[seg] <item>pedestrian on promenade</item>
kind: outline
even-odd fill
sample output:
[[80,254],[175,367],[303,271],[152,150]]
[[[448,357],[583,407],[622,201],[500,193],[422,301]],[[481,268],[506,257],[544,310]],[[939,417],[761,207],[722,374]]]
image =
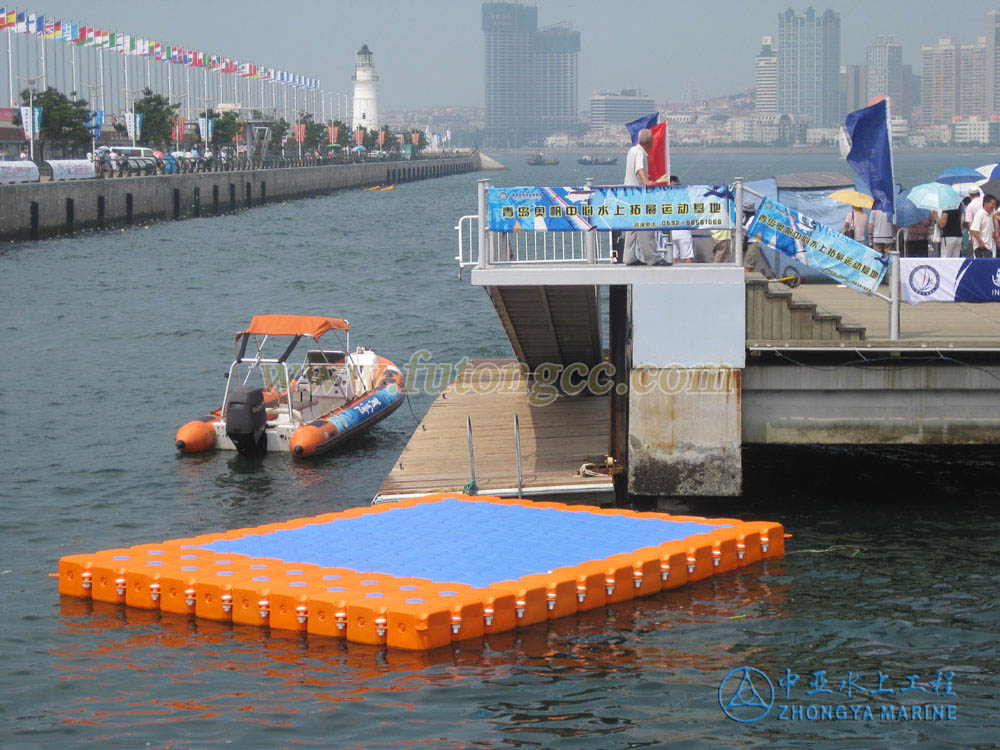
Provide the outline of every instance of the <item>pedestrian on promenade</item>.
[[976,215],[983,205],[983,196],[981,190],[977,187],[972,187],[967,198],[963,200],[962,204],[963,208],[963,226],[965,241],[963,244],[963,256],[968,257],[973,257],[971,238],[969,232],[973,221]]
[[23,147],[19,155],[19,161],[27,161],[29,157],[27,147]]
[[997,206],[997,199],[991,195],[986,195],[982,201],[982,206],[976,214],[969,229],[974,258],[996,257],[996,250],[994,218],[994,212]]
[[941,231],[940,258],[961,258],[963,241],[962,212],[961,207],[949,210],[943,211],[938,217],[936,222]]
[[850,208],[845,218],[843,234],[863,244],[866,242],[867,224],[868,222],[866,214],[862,208],[856,206]]
[[[692,233],[690,229],[677,229],[669,231],[669,234],[673,249],[673,262],[694,263],[694,246]],[[670,186],[682,186],[677,176],[671,175],[669,179]]]
[[[626,170],[624,182],[625,186],[650,187],[656,185],[648,176],[648,152],[652,145],[652,131],[645,128],[639,131],[637,143],[628,150],[626,161]],[[625,265],[669,265],[657,257],[654,233],[650,231],[631,231],[625,233],[624,261]]]
[[895,228],[885,211],[874,208],[869,215],[868,228],[869,244],[876,250],[887,256],[894,246]]

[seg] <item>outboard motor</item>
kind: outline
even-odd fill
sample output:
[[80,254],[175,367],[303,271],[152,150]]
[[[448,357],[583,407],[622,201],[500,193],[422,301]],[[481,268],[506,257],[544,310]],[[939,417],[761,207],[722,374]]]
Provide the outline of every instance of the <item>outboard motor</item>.
[[245,455],[265,454],[267,448],[265,431],[267,418],[263,389],[258,387],[238,386],[230,391],[225,408],[226,434],[235,445],[238,452]]

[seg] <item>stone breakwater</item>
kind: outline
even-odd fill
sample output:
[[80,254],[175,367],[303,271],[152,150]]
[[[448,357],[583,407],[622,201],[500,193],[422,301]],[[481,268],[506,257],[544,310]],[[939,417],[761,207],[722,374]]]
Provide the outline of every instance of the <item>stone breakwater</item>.
[[352,164],[250,170],[22,184],[0,186],[0,239],[10,241],[37,239],[70,234],[83,230],[121,227],[144,222],[219,215],[263,205],[269,202],[323,194],[343,189],[394,184],[480,170],[483,166],[478,154],[455,157]]

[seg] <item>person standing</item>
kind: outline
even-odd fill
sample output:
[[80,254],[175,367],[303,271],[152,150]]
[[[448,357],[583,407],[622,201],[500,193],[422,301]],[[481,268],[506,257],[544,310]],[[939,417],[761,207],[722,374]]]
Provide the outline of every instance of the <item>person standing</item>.
[[944,211],[937,218],[937,225],[941,231],[940,252],[940,258],[957,258],[961,257],[963,241],[962,208],[956,208]]
[[[639,131],[637,142],[627,153],[624,185],[636,187],[650,187],[656,185],[648,176],[648,152],[652,145],[652,131],[645,128]],[[654,231],[630,231],[625,233],[624,254],[623,262],[627,265],[667,265],[666,261],[658,260],[656,251]]]
[[971,245],[973,250],[972,257],[978,258],[996,257],[996,247],[993,215],[997,205],[997,199],[991,195],[983,197],[982,206],[973,219],[969,228]]
[[969,233],[971,225],[976,215],[983,205],[983,196],[982,191],[975,186],[970,189],[969,194],[962,204],[963,208],[963,213],[962,224],[965,234],[966,242],[964,243],[965,255],[969,257],[973,257],[973,247],[971,237]]
[[869,215],[868,228],[869,245],[884,255],[888,255],[893,248],[895,236],[895,228],[885,211],[874,208]]
[[867,223],[867,218],[863,209],[859,207],[851,207],[845,218],[843,234],[863,244],[866,242]]
[[[672,245],[674,262],[694,263],[694,251],[692,231],[689,229],[677,229],[669,231]],[[669,179],[670,186],[680,186],[681,184],[678,177],[672,175]]]

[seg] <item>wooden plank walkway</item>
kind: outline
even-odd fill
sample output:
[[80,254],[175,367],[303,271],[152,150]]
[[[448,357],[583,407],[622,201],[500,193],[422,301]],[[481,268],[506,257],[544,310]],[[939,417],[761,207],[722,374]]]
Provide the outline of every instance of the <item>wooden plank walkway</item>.
[[[816,283],[802,285],[793,290],[794,296],[863,325],[866,329],[866,343],[881,346],[904,345],[948,348],[948,344],[964,347],[1000,347],[1000,305],[985,303],[926,303],[918,305],[901,304],[900,317],[900,342],[889,341],[889,316],[888,303],[878,298],[868,296],[836,284]],[[887,294],[888,287],[883,285],[881,291]]]
[[528,399],[528,383],[513,359],[472,360],[431,406],[380,489],[378,496],[409,496],[441,491],[460,491],[469,480],[466,417],[472,418],[476,481],[480,494],[516,494],[509,491],[518,485],[513,420],[516,413],[519,419],[524,497],[555,493],[557,488],[565,488],[557,494],[613,493],[610,476],[580,476],[577,472],[586,461],[608,453],[609,401],[607,396],[562,397],[545,406],[532,406]]

